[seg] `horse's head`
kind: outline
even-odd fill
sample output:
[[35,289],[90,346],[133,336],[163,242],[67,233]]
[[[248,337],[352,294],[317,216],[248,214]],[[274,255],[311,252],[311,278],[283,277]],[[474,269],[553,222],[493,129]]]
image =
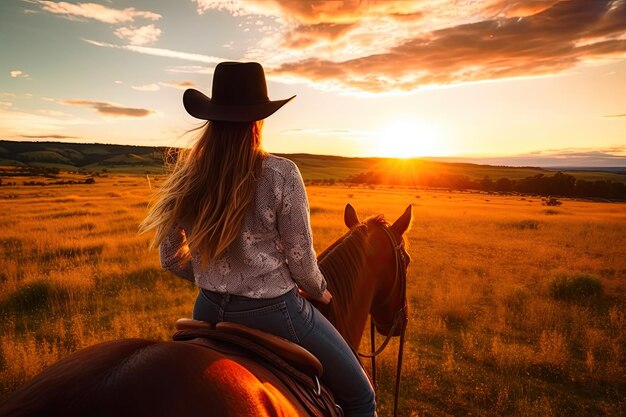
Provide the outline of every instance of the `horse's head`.
[[[407,322],[406,271],[411,259],[405,249],[405,240],[403,236],[411,222],[412,215],[410,204],[403,214],[392,224],[384,220],[383,216],[376,216],[368,219],[363,223],[367,228],[367,254],[366,259],[368,272],[371,277],[371,284],[375,286],[374,295],[370,312],[378,332],[385,335],[399,336]],[[351,205],[347,203],[344,214],[344,220],[347,227],[351,229],[362,224],[359,220],[356,211]]]

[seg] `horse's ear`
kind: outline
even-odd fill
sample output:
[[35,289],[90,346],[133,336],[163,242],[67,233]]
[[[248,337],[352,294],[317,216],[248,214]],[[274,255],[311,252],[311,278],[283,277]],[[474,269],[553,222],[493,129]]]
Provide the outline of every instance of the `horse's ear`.
[[402,236],[410,226],[412,218],[412,205],[409,205],[404,212],[390,227],[398,239],[401,239]]
[[351,228],[356,225],[360,223],[355,209],[348,203],[345,208],[344,215],[344,219],[345,225],[349,228]]

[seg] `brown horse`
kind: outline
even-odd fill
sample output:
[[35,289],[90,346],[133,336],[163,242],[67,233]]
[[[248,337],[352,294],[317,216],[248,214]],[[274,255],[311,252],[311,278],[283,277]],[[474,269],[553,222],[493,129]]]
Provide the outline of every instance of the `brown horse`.
[[[240,356],[229,356],[194,343],[153,341],[140,339],[127,339],[102,343],[71,354],[45,370],[11,395],[0,406],[0,416],[168,416],[278,416],[309,415],[276,376],[257,362]],[[395,282],[405,272],[409,259],[404,249],[403,236],[411,221],[411,206],[391,225],[380,215],[360,223],[353,207],[347,204],[344,216],[349,231],[319,255],[319,265],[327,281],[334,300],[327,306],[318,306],[354,349],[358,348],[367,318],[371,314],[379,332],[386,335],[391,331],[395,313],[405,305],[404,283]],[[396,264],[397,250],[401,252],[404,265]],[[398,274],[397,267],[404,269]]]

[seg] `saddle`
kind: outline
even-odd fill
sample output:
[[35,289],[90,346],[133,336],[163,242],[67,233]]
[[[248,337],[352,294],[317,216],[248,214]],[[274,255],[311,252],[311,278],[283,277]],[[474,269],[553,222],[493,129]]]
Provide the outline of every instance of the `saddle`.
[[239,355],[251,358],[258,362],[262,362],[266,368],[272,371],[309,412],[313,417],[342,417],[343,413],[340,407],[336,405],[331,392],[318,381],[324,369],[316,357],[303,347],[277,336],[236,323],[222,322],[212,325],[211,323],[189,319],[179,319],[176,324],[177,331],[173,336],[173,341],[182,341],[195,343],[224,353]]

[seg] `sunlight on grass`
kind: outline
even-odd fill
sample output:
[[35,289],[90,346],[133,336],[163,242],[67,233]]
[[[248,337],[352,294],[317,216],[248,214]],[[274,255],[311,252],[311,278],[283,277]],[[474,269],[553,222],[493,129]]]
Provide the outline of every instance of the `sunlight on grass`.
[[[412,203],[413,223],[407,237],[412,259],[408,275],[410,318],[400,406],[401,415],[551,416],[621,416],[625,407],[626,361],[626,257],[626,212],[621,205],[564,200],[558,209],[546,209],[538,198],[396,187],[339,186],[308,186],[315,243],[318,253],[347,231],[343,221],[343,207],[349,201],[363,217],[382,213],[392,222]],[[87,185],[33,187],[3,186],[0,190],[1,227],[0,260],[0,397],[4,397],[32,376],[69,353],[102,341],[130,337],[169,339],[177,317],[190,316],[197,289],[160,268],[157,251],[148,251],[149,237],[135,234],[151,192],[145,176],[113,175]],[[380,359],[379,416],[391,415],[395,340]],[[389,160],[392,175],[415,175],[420,166],[399,160]],[[159,185],[160,177],[152,177],[151,186]]]

